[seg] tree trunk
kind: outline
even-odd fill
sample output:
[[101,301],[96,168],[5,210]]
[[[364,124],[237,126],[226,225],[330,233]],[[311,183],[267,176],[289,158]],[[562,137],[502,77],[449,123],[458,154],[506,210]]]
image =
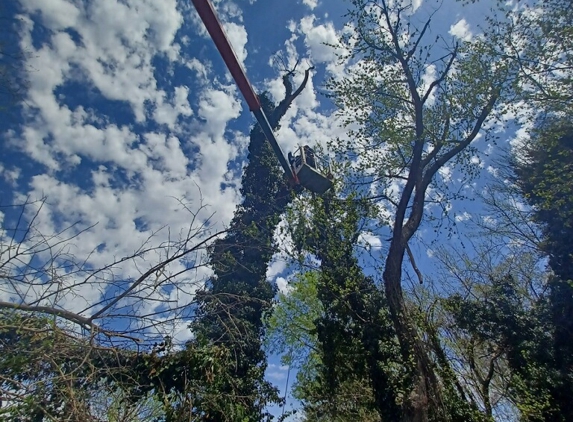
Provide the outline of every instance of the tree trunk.
[[415,326],[409,317],[406,309],[401,286],[402,265],[404,256],[406,243],[402,239],[394,237],[391,243],[383,276],[386,295],[394,324],[399,340],[403,358],[405,362],[410,362],[409,370],[411,374],[411,389],[404,402],[402,420],[404,422],[428,422],[430,414],[440,414],[440,392],[438,382],[425,347],[419,337]]

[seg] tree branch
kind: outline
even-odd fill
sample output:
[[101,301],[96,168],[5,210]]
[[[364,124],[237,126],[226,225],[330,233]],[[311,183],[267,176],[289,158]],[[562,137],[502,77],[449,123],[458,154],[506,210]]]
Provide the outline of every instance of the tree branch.
[[226,232],[228,230],[221,230],[203,240],[192,248],[184,251],[169,258],[154,266],[148,270],[134,282],[131,286],[94,314],[89,320],[92,321],[97,318],[128,295],[151,275],[164,268],[170,263],[179,259],[200,248],[211,240]]
[[479,116],[475,123],[471,133],[467,136],[465,140],[461,142],[455,147],[445,153],[438,159],[434,163],[425,173],[423,183],[424,187],[427,187],[434,175],[442,166],[468,146],[476,137],[481,129],[484,122],[491,112],[500,94],[499,92],[499,88],[496,88],[485,106],[483,107]]
[[410,248],[408,243],[406,243],[406,251],[407,253],[413,269],[415,272],[418,278],[420,284],[423,284],[423,276],[417,266],[412,252]]
[[454,50],[451,54],[449,61],[441,76],[437,79],[432,82],[421,100],[424,105],[433,89],[444,81],[454,62],[457,57],[458,48],[458,44],[456,43]]
[[62,318],[94,332],[103,334],[109,337],[121,337],[138,342],[142,341],[138,338],[129,336],[119,332],[104,329],[92,322],[91,318],[87,318],[72,312],[62,309],[46,306],[34,306],[23,304],[18,304],[10,302],[0,301],[0,308],[17,310],[25,312],[47,314]]
[[[286,112],[292,103],[300,94],[304,88],[305,88],[309,78],[310,71],[314,69],[314,65],[305,70],[304,79],[300,86],[296,89],[294,93],[290,94],[289,89],[285,83],[286,94],[285,98],[280,102],[273,112],[269,119],[270,122],[273,127],[277,125],[280,119]],[[290,73],[284,76],[284,78],[289,78]],[[292,90],[292,85],[290,89]]]

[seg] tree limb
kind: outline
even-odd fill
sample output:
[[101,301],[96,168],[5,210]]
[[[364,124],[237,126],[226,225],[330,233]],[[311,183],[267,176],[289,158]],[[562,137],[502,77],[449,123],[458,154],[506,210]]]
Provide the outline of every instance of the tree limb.
[[407,253],[413,269],[415,272],[418,278],[420,284],[423,284],[423,276],[417,266],[412,252],[410,248],[408,243],[406,243],[406,251]]
[[148,270],[142,275],[128,288],[89,318],[90,322],[97,318],[124,298],[134,290],[138,286],[142,283],[151,275],[162,269],[170,263],[179,259],[200,248],[213,239],[228,231],[226,230],[221,230],[203,240],[192,248],[184,251],[169,258],[154,266]]

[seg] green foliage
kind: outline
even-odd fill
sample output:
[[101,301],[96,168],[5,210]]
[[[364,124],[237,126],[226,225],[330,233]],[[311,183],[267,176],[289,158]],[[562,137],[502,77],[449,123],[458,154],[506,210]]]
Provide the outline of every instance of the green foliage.
[[513,159],[513,167],[515,171],[515,176],[514,180],[530,205],[534,207],[534,220],[541,225],[544,241],[542,248],[549,257],[549,265],[558,277],[565,281],[573,279],[573,250],[570,244],[570,240],[573,235],[573,181],[571,177],[573,173],[573,126],[568,118],[556,120],[551,119],[538,127],[532,134],[532,140],[519,152],[520,156]]
[[519,410],[524,421],[564,421],[570,419],[555,400],[554,396],[563,387],[556,377],[558,375],[552,367],[554,357],[551,345],[554,330],[547,316],[547,304],[544,299],[532,304],[525,303],[523,295],[519,290],[519,283],[511,275],[501,278],[491,280],[491,285],[485,290],[482,297],[474,301],[456,294],[444,301],[445,308],[454,318],[458,328],[467,332],[469,337],[476,338],[500,350],[512,371],[507,392]]
[[496,25],[503,36],[498,37],[499,55],[512,60],[519,66],[522,83],[520,87],[520,97],[537,111],[541,110],[571,113],[573,105],[573,96],[570,88],[573,82],[573,11],[569,0],[539,0],[527,2],[509,3],[501,0],[497,0],[498,8],[494,16],[488,19],[491,25]]
[[221,411],[234,421],[234,415],[244,410],[239,402],[221,400],[220,386],[225,380],[225,376],[232,364],[225,350],[216,347],[195,345],[175,353],[168,343],[148,352],[138,352],[127,348],[98,345],[97,341],[67,330],[55,318],[16,311],[5,312],[0,314],[0,390],[4,405],[0,410],[0,415],[7,420],[18,422],[69,421],[166,421],[188,420],[190,414],[201,413],[203,408],[221,406]]
[[[398,201],[394,183],[413,177],[432,184],[444,195],[455,197],[456,189],[436,171],[450,162],[469,177],[475,177],[479,169],[470,159],[477,152],[471,144],[478,132],[486,142],[495,141],[494,126],[483,125],[485,121],[493,122],[499,117],[494,106],[506,100],[511,101],[515,95],[512,82],[517,78],[518,66],[498,55],[493,39],[497,29],[490,27],[485,38],[476,38],[467,42],[456,42],[428,35],[432,32],[431,18],[421,15],[411,19],[412,6],[383,1],[354,0],[348,17],[357,30],[349,32],[339,41],[350,53],[340,61],[352,63],[352,72],[344,79],[331,79],[328,84],[343,121],[350,129],[350,137],[332,143],[331,148],[344,157],[361,157],[352,164],[350,171],[359,182],[373,181],[371,192],[381,197],[395,200],[385,205],[393,209]],[[430,87],[426,82],[428,77],[435,81]],[[421,22],[420,26],[416,27],[414,22]]]
[[[199,341],[209,343],[225,348],[234,359],[234,365],[228,367],[228,375],[220,384],[221,403],[241,403],[241,412],[235,416],[218,408],[208,406],[203,409],[202,420],[232,420],[257,421],[273,418],[266,410],[267,404],[280,402],[277,391],[264,377],[266,358],[261,348],[261,340],[264,335],[263,315],[268,312],[276,292],[275,287],[266,280],[267,265],[276,250],[273,238],[275,229],[292,196],[272,149],[258,126],[251,131],[249,150],[249,163],[244,171],[241,192],[244,198],[242,204],[237,208],[226,237],[215,242],[210,252],[212,265],[215,275],[204,290],[198,292],[197,320],[190,325]],[[282,107],[277,113],[273,105],[264,94],[260,100],[272,126],[276,128],[286,108]]]
[[547,254],[550,268],[555,275],[549,279],[546,314],[541,322],[550,327],[553,334],[549,349],[553,353],[551,362],[538,362],[545,370],[556,372],[551,378],[551,398],[546,405],[553,408],[551,416],[543,416],[557,421],[555,414],[560,414],[563,420],[570,420],[573,416],[573,406],[569,399],[573,394],[573,320],[573,248],[570,243],[573,233],[573,181],[571,177],[573,170],[573,126],[568,118],[558,119],[552,118],[537,127],[530,142],[524,147],[520,157],[515,157],[512,163],[515,174],[514,180],[526,199],[533,208],[533,220],[540,225],[543,239],[540,248]]
[[165,422],[187,421],[190,417],[210,419],[222,415],[221,421],[231,421],[242,420],[250,409],[248,400],[242,400],[227,392],[226,387],[233,382],[232,375],[235,363],[225,347],[190,342],[184,350],[178,351],[168,350],[165,356],[159,356],[154,352],[128,358],[132,371],[126,371],[126,378],[119,381],[115,376],[115,383],[120,384],[130,395],[130,400],[135,403],[145,398],[147,393],[153,393],[163,404]]
[[301,203],[302,209],[294,211],[290,219],[293,240],[301,252],[315,256],[320,262],[319,270],[302,274],[293,285],[293,291],[278,306],[275,314],[280,322],[286,316],[297,323],[281,331],[284,351],[295,357],[297,348],[306,347],[308,352],[303,357],[304,373],[299,377],[296,389],[297,396],[303,403],[308,420],[365,420],[396,419],[399,414],[399,405],[407,376],[400,362],[399,346],[391,323],[383,295],[370,277],[365,276],[356,257],[355,250],[362,229],[361,222],[369,211],[369,207],[353,196],[346,199],[337,199],[332,194]]
[[88,342],[81,338],[76,338],[65,330],[57,326],[55,319],[39,315],[31,315],[14,311],[2,311],[0,315],[0,390],[2,398],[6,403],[0,410],[1,417],[18,422],[38,422],[56,420],[82,420],[90,414],[89,403],[90,394],[95,390],[94,381],[102,375],[102,369],[92,364],[91,359],[95,353]]
[[290,282],[288,294],[279,293],[277,303],[265,320],[268,333],[266,344],[269,352],[281,354],[283,364],[304,367],[303,373],[309,373],[316,366],[313,362],[317,359],[317,351],[316,346],[317,342],[315,321],[323,314],[322,304],[318,299],[318,273],[314,271],[309,271],[298,275],[297,279]]
[[[269,335],[266,342],[270,351],[281,354],[284,363],[298,369],[296,381],[292,387],[291,394],[303,404],[304,421],[379,421],[380,417],[375,407],[373,392],[368,379],[348,373],[344,379],[340,378],[334,392],[327,390],[326,380],[323,375],[324,370],[323,355],[318,336],[317,323],[324,315],[324,308],[318,297],[320,271],[309,271],[299,274],[297,278],[289,283],[289,294],[279,294],[279,300],[267,320]],[[337,362],[340,367],[350,356],[340,357],[344,359]]]

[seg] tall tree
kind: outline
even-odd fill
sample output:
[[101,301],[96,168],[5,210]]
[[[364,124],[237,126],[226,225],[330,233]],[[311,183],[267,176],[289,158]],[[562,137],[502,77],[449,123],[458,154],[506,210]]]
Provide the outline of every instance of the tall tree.
[[[392,232],[383,272],[384,288],[396,332],[399,339],[403,358],[413,375],[409,390],[401,404],[401,420],[406,421],[425,421],[432,417],[441,420],[447,420],[441,386],[426,348],[408,311],[402,287],[402,268],[408,244],[422,223],[428,201],[432,200],[443,204],[448,197],[446,179],[438,172],[453,167],[473,175],[477,169],[470,164],[469,155],[476,150],[471,146],[480,133],[487,142],[493,138],[492,129],[484,124],[496,118],[496,105],[510,100],[517,75],[516,64],[495,54],[496,45],[489,43],[498,29],[489,27],[490,34],[470,40],[450,43],[441,37],[429,39],[431,16],[416,30],[412,16],[412,6],[399,2],[354,0],[349,14],[354,29],[340,40],[350,54],[343,59],[353,61],[353,72],[341,80],[333,79],[330,84],[335,101],[348,125],[358,125],[359,129],[352,131],[348,142],[340,142],[332,146],[342,156],[360,158],[353,161],[352,176],[362,184],[370,183],[370,199],[382,200],[381,208],[391,211],[390,227]],[[379,219],[386,224],[388,212],[383,212]]]
[[[225,414],[217,409],[201,409],[201,419],[208,421],[236,420],[257,421],[272,418],[265,410],[267,404],[279,401],[277,392],[264,377],[266,358],[261,346],[264,329],[262,320],[263,314],[270,309],[276,290],[266,279],[267,266],[276,249],[273,238],[275,229],[293,196],[293,192],[285,179],[276,157],[260,128],[257,124],[252,130],[250,136],[248,163],[243,173],[241,190],[243,201],[236,211],[226,238],[216,242],[211,251],[211,258],[214,274],[205,289],[198,293],[197,319],[191,326],[199,341],[207,341],[228,349],[235,364],[229,367],[230,382],[221,386],[221,401],[235,403],[234,414]],[[263,94],[260,99],[265,112],[273,129],[278,128],[281,119],[293,101],[306,86],[310,69],[305,72],[303,83],[293,92],[290,73],[284,76],[283,81],[286,91],[286,97],[276,106]]]
[[[383,295],[378,289],[373,279],[363,273],[355,251],[364,219],[369,211],[368,204],[358,200],[354,195],[344,199],[337,199],[332,192],[311,202],[310,219],[305,218],[306,210],[301,211],[294,225],[293,239],[300,249],[315,256],[320,262],[320,268],[317,273],[316,292],[321,311],[313,323],[316,336],[316,345],[319,361],[316,378],[306,391],[306,412],[337,420],[356,420],[361,415],[371,420],[395,420],[399,414],[399,398],[404,390],[404,380],[408,374],[397,365],[393,366],[386,363],[400,361],[400,354],[396,348],[395,333],[389,318]],[[360,400],[347,400],[348,394],[352,388],[364,392]]]
[[[380,416],[375,403],[370,379],[364,370],[356,372],[347,369],[356,364],[357,354],[345,354],[336,361],[324,359],[324,346],[318,337],[317,325],[325,318],[324,307],[318,295],[321,274],[320,270],[311,270],[295,275],[289,283],[289,293],[280,294],[278,302],[267,319],[268,329],[267,344],[269,351],[280,354],[284,364],[297,371],[295,380],[290,389],[290,394],[301,403],[301,410],[304,421],[366,421],[371,422],[380,421]],[[338,374],[334,383],[327,383],[325,363],[337,367],[330,371]],[[345,342],[351,340],[354,344],[353,350],[361,350],[360,339],[349,339],[346,331]],[[343,346],[337,343],[336,347]]]
[[573,126],[568,118],[551,118],[541,124],[532,134],[531,139],[515,157],[513,163],[515,174],[514,180],[526,199],[533,208],[533,220],[540,225],[542,234],[541,250],[548,256],[549,266],[554,274],[549,281],[548,303],[553,334],[552,348],[554,364],[549,366],[557,372],[552,389],[553,402],[555,415],[546,420],[568,420],[573,418],[573,406],[569,398],[573,395],[573,250],[571,243],[573,232],[573,183],[571,177],[573,170]]
[[521,191],[526,200],[533,208],[533,217],[535,222],[539,224],[542,230],[543,238],[541,249],[549,256],[549,265],[557,277],[566,282],[573,281],[573,249],[570,244],[570,240],[573,233],[573,182],[570,177],[573,172],[573,125],[568,117],[559,119],[552,117],[541,123],[531,134],[531,138],[514,156],[512,163],[515,173],[514,181]]
[[[519,355],[529,357],[519,361],[523,373],[535,373],[530,361],[536,353],[535,348],[549,338],[546,324],[538,320],[543,308],[540,298],[545,290],[544,281],[545,272],[539,266],[539,255],[522,243],[503,240],[505,232],[494,233],[480,230],[464,240],[465,248],[456,248],[450,245],[441,246],[434,255],[437,260],[435,279],[439,284],[438,288],[428,294],[426,316],[428,328],[440,367],[449,367],[453,371],[455,386],[462,391],[464,396],[483,412],[485,420],[495,420],[506,414],[506,420],[515,420],[519,409],[526,409],[526,399],[519,394],[526,385],[509,363],[517,363]],[[541,389],[529,388],[530,397],[537,395],[540,403],[546,398]]]

